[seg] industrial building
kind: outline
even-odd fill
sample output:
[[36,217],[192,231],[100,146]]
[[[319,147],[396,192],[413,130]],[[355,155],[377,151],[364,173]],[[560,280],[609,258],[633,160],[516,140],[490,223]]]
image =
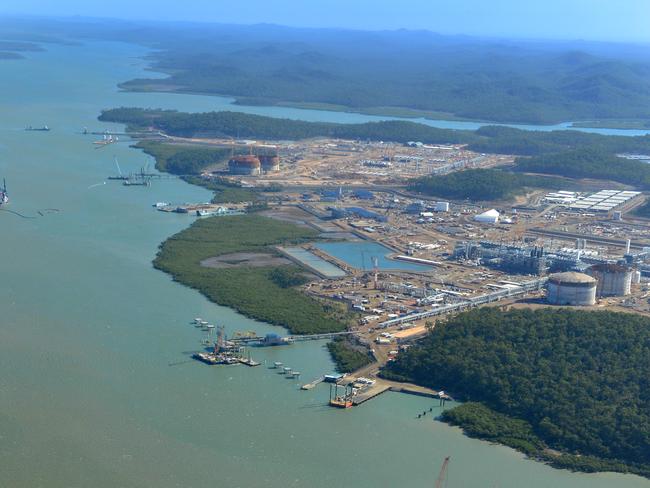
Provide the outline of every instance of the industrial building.
[[229,161],[228,165],[230,174],[240,175],[257,176],[261,174],[262,166],[260,159],[256,156],[252,155],[241,155],[237,156],[233,156]]
[[449,210],[449,202],[441,201],[439,201],[435,203],[434,210],[436,212],[448,212]]
[[571,209],[580,210],[585,210],[603,212],[608,212],[632,201],[640,196],[641,192],[635,191],[601,190],[601,191],[577,200],[569,206]]
[[591,306],[595,304],[596,298],[597,280],[591,276],[582,273],[572,272],[564,272],[550,275],[547,284],[547,299],[548,303],[556,305]]
[[343,208],[339,207],[330,207],[332,218],[336,219],[341,218],[358,217],[370,219],[373,219],[379,222],[386,222],[387,218],[386,216],[361,207],[347,207]]
[[475,216],[474,217],[474,221],[484,223],[496,224],[499,220],[500,214],[497,210],[491,209]]
[[625,296],[631,294],[631,284],[633,276],[633,271],[631,267],[615,264],[597,264],[590,267],[587,271],[588,274],[597,280],[597,286],[596,293],[598,297]]

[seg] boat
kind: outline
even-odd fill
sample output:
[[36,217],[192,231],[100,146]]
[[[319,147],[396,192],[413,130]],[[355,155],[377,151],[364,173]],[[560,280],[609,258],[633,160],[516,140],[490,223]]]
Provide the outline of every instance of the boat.
[[213,365],[220,364],[220,360],[219,359],[215,354],[209,353],[204,353],[200,352],[192,355],[192,358],[209,365]]
[[282,373],[283,374],[291,374],[292,369],[289,367],[284,367]]
[[113,135],[108,135],[104,134],[102,139],[93,142],[94,145],[101,146],[105,146],[111,144],[115,142],[118,142],[119,139],[116,137],[111,136]]
[[7,180],[3,179],[3,186],[0,190],[0,205],[7,204],[9,201],[8,193],[7,192],[6,181]]
[[169,206],[170,206],[170,204],[166,202],[156,202],[156,203],[152,205],[157,209],[165,208]]
[[284,364],[281,362],[274,362],[273,364],[273,368],[276,369],[282,366]]
[[127,179],[123,181],[123,185],[126,186],[150,186],[150,182],[147,178],[147,180],[132,179]]
[[45,125],[42,127],[34,127],[30,125],[25,128],[26,131],[42,131],[47,132],[45,131],[50,131],[50,128],[46,125]]

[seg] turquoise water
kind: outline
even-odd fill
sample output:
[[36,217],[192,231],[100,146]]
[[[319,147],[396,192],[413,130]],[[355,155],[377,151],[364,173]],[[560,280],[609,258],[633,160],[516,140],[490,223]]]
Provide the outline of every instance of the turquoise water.
[[[117,126],[95,121],[100,108],[134,105],[197,110],[215,109],[214,98],[180,95],[119,93],[116,83],[143,75],[142,49],[122,44],[99,43],[82,46],[48,46],[48,52],[30,53],[24,61],[0,62],[0,176],[7,176],[11,199],[9,208],[31,219],[0,211],[0,486],[13,488],[214,487],[264,488],[354,486],[363,488],[391,486],[430,487],[444,456],[452,455],[449,487],[563,488],[648,487],[650,482],[637,477],[608,474],[590,475],[559,471],[525,459],[510,449],[466,438],[456,429],[415,415],[431,405],[428,399],[389,393],[348,412],[326,408],[327,388],[299,391],[297,381],[287,380],[263,367],[209,367],[189,360],[189,354],[198,348],[201,334],[187,322],[197,316],[237,329],[264,333],[280,329],[246,319],[231,310],[216,306],[150,266],[160,241],[189,225],[189,217],[155,211],[150,204],[159,201],[206,201],[209,193],[176,180],[154,182],[150,188],[127,188],[114,183],[102,184],[106,176],[114,173],[113,155],[117,156],[124,171],[133,171],[152,160],[123,142],[98,150],[90,143],[95,137],[78,135],[82,127],[121,129]],[[322,341],[254,350],[255,360],[280,361],[303,372],[302,383],[333,369]],[[28,125],[50,125],[51,133],[32,133],[21,130]]]
[[383,270],[400,270],[423,271],[431,271],[435,268],[428,266],[411,263],[388,258],[387,255],[393,253],[392,250],[375,242],[367,241],[346,241],[342,242],[325,242],[316,244],[315,247],[355,268],[363,270],[371,270],[373,266],[372,258],[377,258],[378,269]]
[[314,254],[309,251],[299,247],[295,247],[291,248],[284,248],[284,252],[319,272],[323,275],[329,278],[338,278],[346,276],[345,271]]

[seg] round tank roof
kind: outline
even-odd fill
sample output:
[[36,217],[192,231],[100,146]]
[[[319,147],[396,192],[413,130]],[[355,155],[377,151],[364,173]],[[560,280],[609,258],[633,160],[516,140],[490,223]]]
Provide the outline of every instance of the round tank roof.
[[596,284],[596,279],[586,274],[577,272],[563,272],[561,273],[556,273],[549,276],[549,281],[559,284],[579,284],[581,285]]

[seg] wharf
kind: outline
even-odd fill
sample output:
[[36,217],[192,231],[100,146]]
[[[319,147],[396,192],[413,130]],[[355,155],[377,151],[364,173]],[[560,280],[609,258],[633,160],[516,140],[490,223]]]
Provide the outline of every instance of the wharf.
[[310,390],[314,388],[316,386],[324,381],[325,377],[324,375],[309,383],[302,385],[301,388],[303,390]]
[[383,383],[377,382],[376,384],[364,390],[363,392],[356,395],[352,398],[352,403],[355,407],[380,395],[385,392],[391,390],[391,385]]

